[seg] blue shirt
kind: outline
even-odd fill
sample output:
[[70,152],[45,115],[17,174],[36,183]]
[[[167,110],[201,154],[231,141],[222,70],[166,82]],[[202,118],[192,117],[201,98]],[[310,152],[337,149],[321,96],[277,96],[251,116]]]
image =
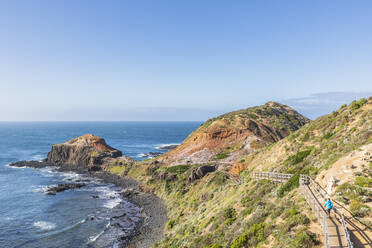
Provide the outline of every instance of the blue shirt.
[[328,201],[323,205],[328,209],[332,209],[333,205],[331,201],[330,200],[326,200]]

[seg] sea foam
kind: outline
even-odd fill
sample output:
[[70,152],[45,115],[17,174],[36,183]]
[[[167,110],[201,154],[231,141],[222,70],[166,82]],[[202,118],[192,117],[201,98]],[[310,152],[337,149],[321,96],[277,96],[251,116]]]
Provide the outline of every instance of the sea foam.
[[167,147],[172,146],[177,146],[181,144],[179,143],[172,143],[168,144],[160,144],[154,147],[157,149],[160,150],[168,150]]
[[40,230],[47,231],[52,230],[56,228],[56,224],[51,222],[42,221],[38,221],[33,224],[33,226],[34,226],[40,229]]

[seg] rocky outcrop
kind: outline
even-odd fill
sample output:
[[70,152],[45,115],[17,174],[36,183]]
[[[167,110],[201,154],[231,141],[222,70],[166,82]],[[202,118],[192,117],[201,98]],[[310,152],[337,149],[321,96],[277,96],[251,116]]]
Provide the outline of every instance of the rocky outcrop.
[[9,165],[9,166],[16,167],[29,167],[37,169],[43,168],[49,166],[51,166],[51,164],[50,164],[45,161],[17,161],[19,162],[14,162]]
[[216,171],[216,167],[214,166],[202,166],[193,170],[192,171],[188,178],[188,182],[191,183],[195,181],[196,180],[200,179],[206,175],[208,173]]
[[158,149],[163,150],[169,150],[174,149],[179,146],[177,145],[179,144],[170,144],[168,145],[163,145],[159,147],[158,148]]
[[280,140],[309,122],[310,120],[306,118],[288,106],[273,102],[270,102],[264,105],[228,113],[209,120],[185,139],[185,141],[174,149],[161,156],[158,160],[166,165],[189,164],[205,164],[211,162],[228,165],[232,165],[238,158],[255,151]]
[[72,189],[77,189],[82,187],[86,185],[82,183],[68,183],[66,184],[58,184],[57,186],[53,187],[51,187],[45,190],[45,194],[50,195],[56,195],[56,193],[61,192]]
[[58,166],[64,166],[77,167],[95,171],[100,170],[100,166],[104,164],[104,162],[110,159],[117,158],[122,156],[122,152],[107,145],[104,139],[90,134],[89,134],[72,139],[62,144],[57,144],[53,145],[51,150],[48,154],[46,161],[46,163]]

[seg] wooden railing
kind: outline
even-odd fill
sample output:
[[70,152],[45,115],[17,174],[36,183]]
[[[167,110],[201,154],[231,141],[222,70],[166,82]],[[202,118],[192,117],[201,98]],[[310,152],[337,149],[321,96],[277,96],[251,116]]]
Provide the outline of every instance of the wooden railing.
[[[313,211],[316,211],[318,219],[320,218],[320,207],[323,211],[322,215],[323,213],[322,219],[324,219],[324,211],[323,207],[319,202],[326,202],[328,195],[326,191],[317,183],[314,181],[308,176],[304,175],[300,175],[300,185],[305,191],[310,191],[312,194],[312,199],[307,199],[307,201],[317,202],[317,206],[316,207],[314,202],[313,207]],[[333,209],[336,217],[341,224],[343,232],[347,245],[348,248],[352,248],[353,246],[352,242],[351,241],[349,232],[346,225],[344,214],[335,206],[333,206]],[[329,235],[327,230],[327,233],[325,233],[326,238],[328,239],[327,242],[329,245]],[[324,220],[323,222],[323,228],[328,230],[328,225],[324,226]],[[315,189],[314,190],[317,195],[314,195],[314,194],[311,189]]]
[[260,179],[266,179],[271,181],[280,182],[285,182],[289,180],[292,176],[292,174],[279,173],[273,172],[256,172],[253,174],[253,178]]
[[[319,201],[325,202],[328,196],[327,192],[317,183],[308,176],[304,175],[300,175],[300,186],[303,190],[305,195],[305,199],[311,208],[315,213],[319,222],[323,229],[324,235],[325,240],[324,241],[326,248],[330,248],[330,237],[329,228],[327,220],[327,215],[323,207]],[[265,179],[270,180],[276,182],[285,182],[289,180],[294,174],[290,174],[271,172],[256,172],[253,174],[253,178],[260,179]],[[334,206],[335,215],[341,224],[343,232],[348,248],[353,248],[353,245],[350,239],[350,235],[346,225],[344,216],[342,212],[338,210],[338,208]],[[312,189],[316,192],[314,193]]]

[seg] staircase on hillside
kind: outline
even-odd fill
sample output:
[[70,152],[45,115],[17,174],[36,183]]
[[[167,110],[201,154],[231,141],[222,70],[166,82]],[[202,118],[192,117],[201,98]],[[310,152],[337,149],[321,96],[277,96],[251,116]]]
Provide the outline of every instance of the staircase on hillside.
[[[328,217],[322,203],[326,201],[328,195],[323,188],[309,177],[301,174],[300,179],[300,186],[304,193],[304,195],[308,204],[315,213],[319,222],[323,229],[324,237],[324,244],[326,248],[334,248],[339,247],[354,248],[352,247],[361,248],[372,248],[372,241],[360,227],[350,218],[346,218],[342,211],[339,209],[347,209],[337,202],[338,207],[335,205],[330,217]],[[294,175],[289,174],[270,172],[255,172],[253,177],[257,179],[266,179],[275,182],[286,182]]]

